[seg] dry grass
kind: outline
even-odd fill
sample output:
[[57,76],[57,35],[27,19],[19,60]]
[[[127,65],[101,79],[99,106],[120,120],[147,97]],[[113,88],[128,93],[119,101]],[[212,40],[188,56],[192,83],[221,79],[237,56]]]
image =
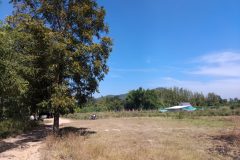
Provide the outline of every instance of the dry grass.
[[[46,140],[46,145],[44,149],[42,149],[42,159],[50,160],[54,159],[58,160],[62,159],[71,160],[173,160],[177,159],[180,160],[231,159],[240,156],[240,152],[237,145],[239,139],[234,139],[233,144],[225,143],[224,139],[217,139],[216,137],[220,135],[227,135],[232,132],[233,128],[237,128],[233,121],[234,120],[218,117],[214,119],[211,118],[207,119],[181,120],[162,118],[133,118],[111,119],[107,119],[92,121],[75,121],[68,125],[72,126],[64,129],[63,129],[61,137],[48,136]],[[222,154],[215,149],[216,144],[221,145],[227,145],[231,151],[226,154]]]

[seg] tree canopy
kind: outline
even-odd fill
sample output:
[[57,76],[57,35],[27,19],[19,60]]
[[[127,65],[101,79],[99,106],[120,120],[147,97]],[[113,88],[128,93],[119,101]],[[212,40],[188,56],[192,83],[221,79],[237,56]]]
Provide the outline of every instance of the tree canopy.
[[[16,33],[16,41],[8,40],[10,44],[6,43],[1,52],[6,54],[2,56],[11,56],[11,59],[6,58],[3,62],[19,60],[19,65],[14,68],[12,72],[8,71],[13,75],[7,75],[18,79],[16,86],[21,90],[24,86],[21,84],[27,84],[25,95],[28,100],[24,105],[28,105],[32,112],[36,112],[41,107],[49,108],[54,114],[54,131],[58,132],[59,124],[59,113],[71,112],[76,103],[80,104],[85,102],[87,98],[97,91],[99,83],[108,71],[107,60],[112,49],[112,40],[107,35],[109,31],[108,27],[104,20],[106,14],[104,8],[98,5],[95,0],[53,0],[49,1],[23,0],[12,0],[15,9],[13,15],[7,18],[7,25],[9,29],[16,32],[8,33],[5,29],[3,35]],[[26,66],[32,71],[31,74],[19,73],[18,70],[22,71],[21,67],[22,65],[21,58],[29,60]],[[2,41],[6,41],[7,36],[2,36]],[[11,69],[14,62],[7,67]],[[5,50],[11,47],[14,51]],[[14,57],[16,53],[19,58]],[[5,28],[1,27],[2,31]],[[13,48],[14,45],[18,48]]]

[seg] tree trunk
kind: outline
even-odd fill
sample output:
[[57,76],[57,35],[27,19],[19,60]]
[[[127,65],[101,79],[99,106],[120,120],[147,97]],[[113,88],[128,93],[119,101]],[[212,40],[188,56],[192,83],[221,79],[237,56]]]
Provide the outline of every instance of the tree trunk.
[[59,132],[59,111],[55,111],[54,114],[54,119],[53,128],[53,132],[56,136]]

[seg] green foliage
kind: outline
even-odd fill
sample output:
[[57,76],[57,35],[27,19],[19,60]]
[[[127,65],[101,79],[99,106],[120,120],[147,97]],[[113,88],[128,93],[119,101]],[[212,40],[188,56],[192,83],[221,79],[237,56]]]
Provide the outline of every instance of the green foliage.
[[[54,107],[70,108],[74,106],[75,104],[75,100],[73,96],[72,97],[70,93],[68,93],[68,87],[65,85],[57,85],[52,89],[54,89],[53,94],[52,94],[50,99],[51,103],[50,105]],[[53,109],[57,109],[59,108],[55,108]]]
[[232,99],[232,98],[229,100],[229,104],[232,110],[233,108],[233,110],[236,109],[240,109],[240,100],[237,98]]
[[[172,106],[177,105],[182,102],[189,102],[195,107],[199,110],[207,110],[211,109],[214,110],[212,114],[222,115],[220,113],[216,113],[215,109],[221,109],[225,106],[230,106],[231,109],[237,109],[240,105],[240,101],[238,98],[230,99],[229,102],[225,99],[223,99],[219,96],[213,93],[211,93],[206,96],[205,97],[202,93],[194,92],[181,88],[173,87],[175,88],[160,88],[149,90],[145,90],[141,88],[131,91],[127,94],[123,96],[109,96],[103,97],[96,99],[92,99],[85,104],[81,109],[77,110],[77,112],[94,112],[111,111],[132,110],[156,110],[160,108],[164,108]],[[210,113],[206,115],[212,115]],[[223,110],[224,113],[226,112]]]
[[124,102],[120,99],[117,97],[113,97],[111,98],[106,98],[105,103],[107,104],[106,106],[108,111],[122,111],[124,108]]
[[156,89],[156,90],[158,97],[159,98],[161,103],[160,103],[162,107],[167,107],[175,105],[177,105],[181,102],[191,102],[193,106],[194,105],[200,106],[202,105],[204,106],[203,102],[205,101],[204,95],[201,93],[194,93],[188,90],[181,88],[173,87],[175,88],[160,88]]
[[98,106],[98,107],[103,109],[101,110],[110,111],[120,111],[124,109],[124,105],[122,100],[117,97],[107,97],[103,98],[95,102],[96,106]]
[[[11,0],[15,8],[14,15],[8,18],[8,23],[11,29],[25,35],[30,38],[27,44],[31,46],[26,48],[22,47],[18,48],[21,58],[25,55],[32,58],[29,64],[34,70],[33,75],[24,75],[24,80],[29,83],[28,87],[29,89],[26,95],[27,99],[26,104],[30,106],[32,112],[36,112],[42,108],[48,108],[54,112],[54,118],[58,119],[60,112],[63,114],[73,110],[76,103],[81,104],[85,102],[87,98],[97,91],[99,83],[108,71],[107,60],[112,49],[112,42],[111,38],[107,36],[108,32],[108,26],[104,23],[105,13],[104,8],[99,6],[95,0],[80,0],[74,1],[56,0],[46,1],[24,0]],[[54,121],[54,128],[58,129],[58,120]],[[20,42],[17,46],[22,46]]]
[[80,109],[76,109],[76,112],[86,113],[87,112],[94,112],[111,111],[122,111],[124,108],[124,101],[120,99],[117,97],[105,97],[98,100],[89,100],[88,103],[84,104]]
[[134,90],[129,92],[127,97],[126,100],[126,104],[125,109],[143,109],[144,105],[143,107],[144,103],[144,98],[145,90],[141,88],[140,88],[136,90]]
[[135,109],[140,110],[157,109],[158,107],[158,98],[156,92],[153,90],[145,90],[141,88],[139,88],[139,89],[131,91],[129,93],[126,99],[125,109],[131,109],[129,110]]
[[207,98],[207,105],[210,106],[219,106],[219,105],[221,101],[221,97],[217,95],[214,93],[208,93]]
[[107,60],[111,51],[111,47],[112,43],[109,37],[105,36],[108,31],[108,26],[104,23],[105,11],[101,6],[100,8],[94,0],[74,1],[55,0],[51,1],[43,1],[37,2],[33,0],[28,1],[24,0],[19,1],[13,1],[16,7],[21,6],[19,10],[24,13],[32,15],[39,21],[44,20],[44,26],[50,30],[44,40],[49,39],[49,44],[47,49],[51,54],[52,70],[57,73],[54,78],[58,77],[55,83],[63,83],[67,78],[72,80],[71,89],[76,93],[76,97],[81,104],[85,97],[90,95],[95,92],[99,81],[101,81],[108,70],[106,63]]
[[24,116],[28,114],[28,108],[24,104],[25,98],[29,88],[29,83],[24,77],[31,74],[32,68],[28,66],[29,60],[30,62],[30,57],[26,56],[26,51],[31,48],[31,44],[28,43],[31,42],[31,37],[27,34],[22,33],[12,29],[9,25],[3,23],[0,27],[0,86],[0,117],[5,116],[19,117]]
[[207,97],[206,97],[201,93],[196,92],[194,93],[188,90],[181,88],[173,87],[175,88],[161,88],[150,90],[145,90],[141,88],[137,90],[130,91],[127,96],[126,101],[125,109],[152,109],[163,108],[172,106],[177,105],[182,102],[190,102],[192,105],[197,106],[220,106],[226,104],[226,102],[222,100],[223,99],[219,96],[213,93],[209,93]]
[[32,128],[36,126],[37,124],[38,123],[34,121],[30,121],[21,119],[6,119],[8,120],[4,120],[0,121],[0,138],[5,138],[11,135],[23,133],[23,132]]
[[79,113],[95,112],[100,112],[105,111],[107,110],[105,105],[103,105],[100,103],[96,103],[95,101],[91,100],[90,99],[87,103],[83,104],[80,108],[78,107],[74,110]]

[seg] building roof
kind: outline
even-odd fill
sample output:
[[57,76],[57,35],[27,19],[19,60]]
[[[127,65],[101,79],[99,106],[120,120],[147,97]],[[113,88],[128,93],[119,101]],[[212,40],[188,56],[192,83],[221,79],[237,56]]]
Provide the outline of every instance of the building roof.
[[175,106],[166,108],[164,108],[168,110],[169,109],[180,109],[185,108],[190,106]]

